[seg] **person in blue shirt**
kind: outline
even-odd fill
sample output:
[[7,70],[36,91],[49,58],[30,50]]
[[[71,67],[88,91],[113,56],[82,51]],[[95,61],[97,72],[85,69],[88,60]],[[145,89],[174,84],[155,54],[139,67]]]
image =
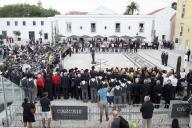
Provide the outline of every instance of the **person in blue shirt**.
[[102,118],[103,112],[105,109],[106,121],[110,120],[109,119],[108,114],[108,106],[107,97],[108,87],[107,89],[108,83],[105,84],[102,84],[102,89],[101,87],[98,91],[97,98],[97,103],[100,109],[100,124],[102,122]]

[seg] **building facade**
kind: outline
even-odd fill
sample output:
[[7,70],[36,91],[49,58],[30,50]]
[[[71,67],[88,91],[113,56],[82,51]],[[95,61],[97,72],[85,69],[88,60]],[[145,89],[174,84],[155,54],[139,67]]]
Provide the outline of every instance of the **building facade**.
[[186,50],[190,48],[191,50],[192,48],[192,0],[178,0],[177,5],[176,23],[176,29],[175,38],[178,43],[179,46],[181,46],[181,48]]
[[154,33],[157,38],[158,36],[158,40],[160,40],[173,41],[171,37],[172,35],[173,28],[171,26],[175,25],[174,24],[173,20],[172,22],[171,20],[174,15],[175,15],[176,11],[173,9],[169,7],[167,7],[165,8],[159,9],[152,12],[147,15],[150,15],[155,16],[155,27],[154,31],[155,29]]
[[54,38],[56,34],[58,35],[62,35],[66,37],[73,35],[81,36],[86,35],[93,37],[93,36],[100,35],[104,37],[107,37],[115,35],[118,36],[122,36],[127,35],[132,37],[137,35],[145,37],[145,41],[150,42],[154,40],[154,36],[158,36],[160,40],[162,38],[169,40],[170,26],[170,20],[175,11],[168,9],[162,9],[158,12],[152,13],[149,15],[120,15],[102,6],[101,6],[93,10],[84,14],[78,15],[57,15],[53,17],[43,18],[0,18],[0,33],[5,37],[10,37],[17,41],[18,36],[16,33],[20,32],[20,37],[22,42],[25,42],[31,40],[37,41],[41,38],[43,42],[54,42]]
[[[44,18],[40,17],[42,18],[0,18],[0,34],[1,34],[8,39],[11,38],[15,41],[18,41],[18,38],[20,38],[20,41],[23,42],[31,40],[33,40],[35,41],[40,39],[41,38],[43,42],[47,42],[52,41],[52,37],[54,22],[53,18]],[[20,35],[19,36],[15,33],[18,33],[19,31]]]
[[57,27],[59,34],[66,36],[75,35],[81,36],[86,35],[87,35],[92,37],[96,35],[101,35],[104,37],[108,37],[114,35],[118,36],[122,36],[127,35],[132,37],[138,35],[146,37],[146,41],[151,41],[152,37],[153,25],[154,17],[152,16],[142,15],[144,16],[138,15],[131,16],[123,15],[59,15],[55,17],[58,26]]

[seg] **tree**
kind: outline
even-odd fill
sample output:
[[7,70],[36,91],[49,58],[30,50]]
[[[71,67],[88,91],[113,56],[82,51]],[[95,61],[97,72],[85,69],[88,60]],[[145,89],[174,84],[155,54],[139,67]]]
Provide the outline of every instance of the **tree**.
[[0,7],[0,17],[50,17],[56,15],[61,13],[56,10],[52,9],[45,9],[41,7],[35,5],[23,4],[14,4],[10,5],[6,5],[2,7]]
[[133,15],[135,13],[133,12],[139,11],[138,6],[139,5],[135,2],[130,2],[132,3],[128,5],[125,12],[124,11],[124,15]]
[[176,10],[177,10],[177,3],[175,2],[174,1],[171,5],[172,8]]

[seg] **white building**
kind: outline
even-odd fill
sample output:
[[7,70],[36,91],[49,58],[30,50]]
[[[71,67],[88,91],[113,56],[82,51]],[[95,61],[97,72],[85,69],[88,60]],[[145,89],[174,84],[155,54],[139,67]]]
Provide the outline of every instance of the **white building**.
[[152,12],[147,15],[150,15],[155,16],[155,36],[157,36],[159,40],[168,40],[168,41],[172,40],[171,37],[171,28],[172,30],[171,26],[172,22],[171,23],[171,19],[175,14],[176,12],[177,11],[169,7],[167,7],[165,8],[159,9]]
[[30,39],[33,40],[39,40],[39,38],[42,38],[43,41],[51,41],[52,39],[52,33],[53,29],[52,29],[54,25],[54,18],[46,18],[42,17],[36,18],[28,18],[24,17],[26,18],[0,18],[0,33],[4,36],[8,38],[13,38],[14,42],[15,40],[16,42],[18,37],[14,33],[19,31],[20,33],[21,42],[29,41]]
[[[75,35],[79,36],[86,35],[91,36],[100,35],[106,37],[112,36],[113,35],[122,36],[126,35],[131,36],[135,36],[137,35],[146,37],[145,40],[149,42],[153,40],[154,33],[155,31],[158,36],[160,40],[163,34],[166,40],[169,36],[170,30],[170,20],[173,14],[172,10],[166,8],[154,13],[154,12],[150,15],[120,15],[102,6],[101,6],[83,15],[56,15],[55,17],[41,18],[43,17],[35,18],[0,18],[0,31],[4,36],[11,37],[15,39],[18,38],[15,34],[16,31],[20,31],[21,35],[20,34],[21,41],[28,41],[31,39],[35,40],[39,40],[39,38],[42,38],[43,42],[50,42],[54,41],[55,33],[57,33],[67,37],[68,36]],[[40,37],[40,32],[42,33]]]

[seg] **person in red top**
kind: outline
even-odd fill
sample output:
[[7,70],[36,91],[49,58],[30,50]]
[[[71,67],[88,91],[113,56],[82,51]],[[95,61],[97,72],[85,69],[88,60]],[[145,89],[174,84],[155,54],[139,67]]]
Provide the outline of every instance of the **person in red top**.
[[39,74],[36,80],[36,83],[38,91],[37,95],[38,97],[42,97],[43,91],[45,84],[44,78]]
[[55,99],[60,99],[60,91],[61,79],[60,74],[56,72],[54,72],[52,76],[52,80],[53,90],[53,94]]

